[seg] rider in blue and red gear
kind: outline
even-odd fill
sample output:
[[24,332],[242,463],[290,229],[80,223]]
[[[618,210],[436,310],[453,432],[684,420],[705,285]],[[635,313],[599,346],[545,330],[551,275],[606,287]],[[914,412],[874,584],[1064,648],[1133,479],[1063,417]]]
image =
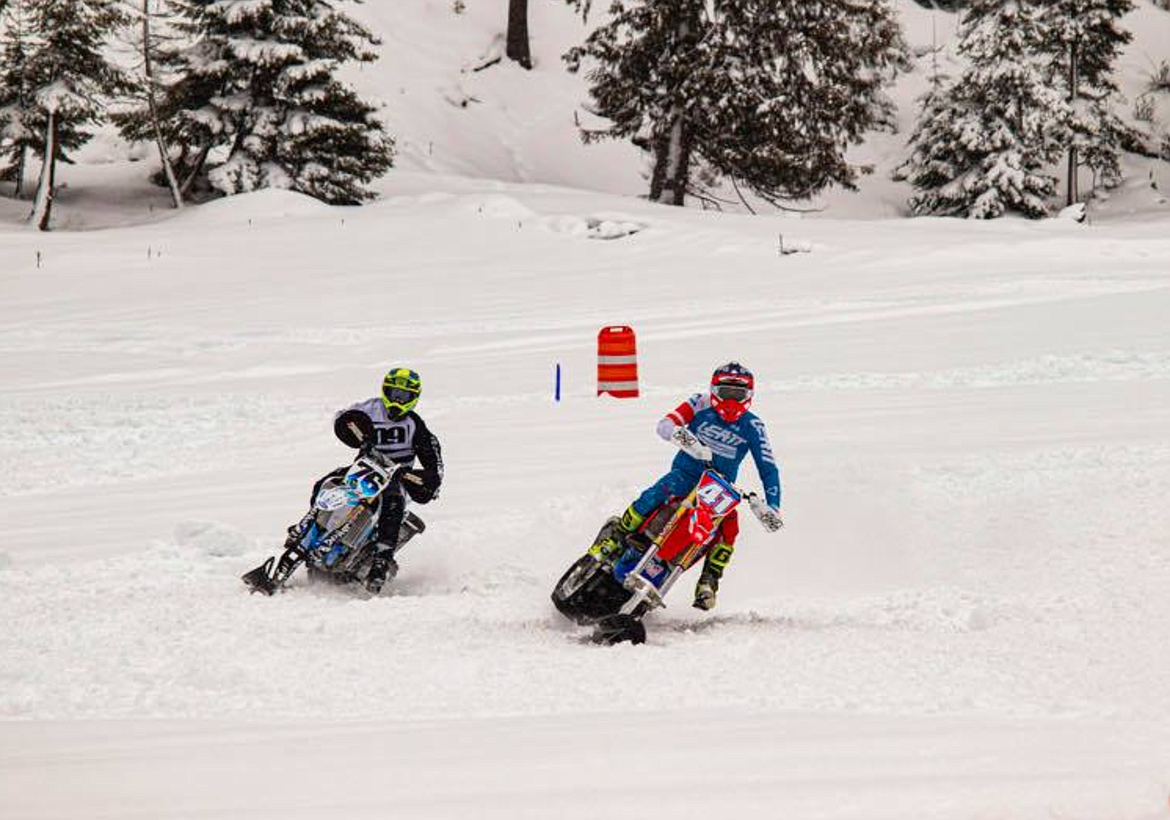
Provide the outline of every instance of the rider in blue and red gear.
[[[693,395],[665,416],[657,426],[659,437],[679,444],[680,452],[675,456],[671,470],[640,495],[622,515],[618,528],[626,533],[634,532],[652,512],[669,498],[686,496],[698,483],[708,463],[730,481],[735,481],[741,462],[751,452],[765,490],[765,499],[773,510],[779,511],[781,498],[780,474],[763,421],[749,411],[754,390],[754,376],[738,362],[730,362],[714,371],[708,392]],[[738,532],[738,523],[734,510],[721,524],[719,540],[709,552],[695,590],[694,607],[706,610],[714,607],[720,579],[731,557]],[[591,551],[596,557],[605,557],[617,546],[618,538],[612,537],[595,544]]]

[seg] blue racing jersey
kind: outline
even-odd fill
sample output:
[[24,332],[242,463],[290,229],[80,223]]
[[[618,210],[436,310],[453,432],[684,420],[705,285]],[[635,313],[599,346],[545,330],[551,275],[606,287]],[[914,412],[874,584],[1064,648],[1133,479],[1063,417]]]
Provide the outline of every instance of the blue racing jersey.
[[[665,417],[671,424],[669,429],[659,426],[660,435],[668,439],[675,426],[685,426],[704,444],[710,448],[713,454],[712,465],[731,482],[736,480],[741,462],[751,453],[764,488],[767,504],[778,510],[781,503],[781,485],[780,474],[764,422],[749,410],[734,422],[727,422],[712,408],[709,394],[700,393],[692,396]],[[671,468],[698,477],[704,469],[704,464],[681,450],[674,458]]]

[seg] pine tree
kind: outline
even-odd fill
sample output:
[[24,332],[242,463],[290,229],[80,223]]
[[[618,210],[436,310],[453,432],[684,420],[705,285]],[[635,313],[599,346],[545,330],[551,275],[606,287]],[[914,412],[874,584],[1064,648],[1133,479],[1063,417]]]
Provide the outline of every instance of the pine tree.
[[[916,119],[916,126],[910,140],[911,144],[934,144],[934,136],[926,134],[925,130],[947,122],[950,112],[945,109],[948,104],[947,95],[951,81],[950,75],[940,70],[938,56],[942,48],[936,44],[932,44],[931,55],[931,68],[928,80],[929,84],[927,89],[917,100],[918,113]],[[899,182],[906,181],[910,174],[914,172],[914,162],[916,157],[912,155],[895,168],[891,175],[892,179]],[[937,167],[932,169],[932,173],[943,172],[943,168]]]
[[1121,142],[1136,137],[1114,112],[1112,101],[1117,97],[1118,89],[1112,78],[1113,66],[1123,46],[1132,40],[1132,34],[1120,27],[1120,20],[1134,8],[1133,0],[1050,0],[1042,5],[1040,51],[1048,57],[1049,79],[1063,91],[1071,112],[1066,135],[1067,205],[1078,201],[1078,168],[1087,167],[1093,171],[1095,179],[1107,185],[1117,184],[1121,178],[1119,155]]
[[125,77],[103,55],[103,46],[111,31],[125,21],[114,0],[37,0],[31,6],[31,22],[38,39],[28,58],[29,95],[33,103],[34,122],[41,135],[38,146],[42,164],[35,205],[29,220],[43,230],[50,229],[58,162],[69,162],[68,153],[86,143],[91,137],[90,128],[102,121],[105,98],[125,90]]
[[594,111],[612,122],[606,131],[585,133],[586,142],[611,138],[629,139],[654,155],[650,197],[656,201],[683,205],[689,179],[694,130],[684,117],[689,103],[698,97],[701,90],[699,45],[705,20],[701,4],[685,0],[661,0],[655,3],[638,0],[616,0],[610,8],[611,22],[596,29],[582,46],[570,50],[565,58],[571,71],[577,71],[583,59],[592,59],[597,66],[587,74]]
[[[293,189],[334,204],[356,204],[372,197],[365,185],[391,167],[393,143],[375,116],[375,110],[333,75],[341,64],[351,61],[370,62],[377,57],[368,47],[378,42],[367,29],[337,10],[331,0],[189,0],[184,7],[185,30],[199,39],[180,56],[185,76],[172,88],[168,105],[176,108],[186,149],[182,163],[190,181],[200,176],[216,192],[227,195],[269,187]],[[205,167],[211,150],[224,148],[227,158],[213,167]]]
[[913,213],[993,218],[1012,210],[1033,218],[1045,215],[1055,190],[1055,179],[1045,170],[1060,154],[1060,138],[1068,118],[1068,109],[1059,93],[1051,88],[1035,57],[1039,36],[1036,3],[1025,0],[976,0],[964,15],[959,50],[968,57],[969,65],[956,82],[940,93],[923,114],[912,137],[907,176],[918,192],[909,202]]
[[156,179],[168,185],[175,208],[184,207],[183,195],[171,156],[171,148],[179,139],[177,112],[173,105],[164,104],[170,99],[169,90],[174,82],[174,69],[177,61],[176,48],[177,35],[173,30],[176,20],[168,0],[136,0],[135,13],[137,17],[130,39],[134,50],[140,58],[130,79],[134,104],[129,108],[111,115],[111,119],[118,127],[124,138],[131,142],[148,141],[155,143],[162,168]]
[[0,101],[0,163],[0,179],[13,182],[13,197],[20,198],[23,193],[25,171],[30,153],[39,149],[41,139],[32,105],[28,67],[29,53],[32,47],[30,24],[25,0],[11,0],[0,5]]
[[845,150],[868,130],[891,122],[893,107],[881,90],[895,69],[905,64],[905,48],[892,12],[885,0],[840,0],[834,3],[810,3],[799,0],[614,0],[608,23],[596,29],[583,45],[565,55],[572,71],[587,59],[594,65],[588,74],[594,111],[612,123],[606,131],[585,133],[586,140],[627,138],[653,155],[650,199],[680,206],[694,189],[694,169],[699,162],[712,175],[740,182],[766,201],[806,198],[833,184],[852,189],[859,169],[846,162]]

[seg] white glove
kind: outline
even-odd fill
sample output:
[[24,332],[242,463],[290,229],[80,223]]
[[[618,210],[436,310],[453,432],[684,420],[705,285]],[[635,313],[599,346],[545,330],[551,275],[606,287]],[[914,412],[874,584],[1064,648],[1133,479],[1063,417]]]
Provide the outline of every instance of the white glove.
[[692,433],[686,427],[677,427],[671,436],[671,440],[682,450],[694,458],[702,462],[712,461],[713,455],[711,448],[704,444]]
[[753,513],[769,532],[776,532],[784,526],[780,511],[767,504],[764,499],[752,492],[748,497],[749,504]]
[[664,417],[658,423],[656,429],[657,433],[664,441],[671,442],[674,433],[678,426],[670,417]]

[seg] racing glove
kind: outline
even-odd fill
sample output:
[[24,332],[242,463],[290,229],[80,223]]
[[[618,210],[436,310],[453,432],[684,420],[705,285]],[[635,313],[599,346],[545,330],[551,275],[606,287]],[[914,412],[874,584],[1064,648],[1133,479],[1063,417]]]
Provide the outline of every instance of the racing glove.
[[334,424],[334,432],[338,439],[348,446],[356,449],[365,446],[372,446],[375,440],[375,432],[373,423],[369,416],[360,411],[351,409],[340,413],[336,418]]
[[703,462],[712,461],[713,455],[711,448],[704,444],[692,433],[685,427],[677,427],[671,435],[671,440],[682,450],[697,460]]
[[406,492],[415,503],[426,504],[438,496],[441,483],[441,474],[438,470],[413,468],[405,470],[401,473],[402,486]]
[[755,493],[750,493],[747,497],[752,512],[768,531],[775,532],[783,528],[784,524],[779,508],[772,506]]

